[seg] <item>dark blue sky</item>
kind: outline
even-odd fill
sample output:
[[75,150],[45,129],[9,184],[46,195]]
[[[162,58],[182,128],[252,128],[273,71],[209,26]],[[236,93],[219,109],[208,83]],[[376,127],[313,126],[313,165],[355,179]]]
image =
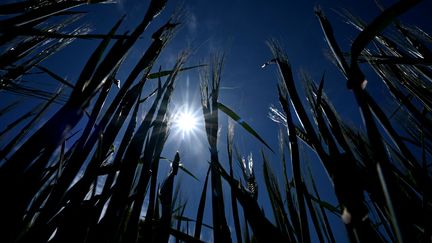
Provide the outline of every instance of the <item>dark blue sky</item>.
[[[220,102],[232,108],[260,134],[277,151],[277,142],[278,126],[267,117],[270,104],[278,105],[276,67],[272,66],[262,69],[261,65],[271,58],[271,53],[265,42],[271,38],[276,38],[284,47],[293,66],[294,76],[297,80],[302,70],[310,74],[313,79],[319,80],[324,72],[326,73],[325,91],[343,117],[355,124],[359,124],[359,113],[352,95],[346,88],[344,79],[337,69],[325,56],[327,48],[321,29],[313,11],[315,6],[320,5],[335,28],[336,36],[343,49],[347,51],[357,32],[342,19],[334,10],[339,11],[346,8],[367,21],[371,21],[379,12],[373,0],[357,1],[342,0],[300,1],[275,0],[261,1],[231,0],[187,0],[182,2],[169,0],[168,7],[149,29],[147,33],[131,53],[118,77],[121,81],[141,54],[140,49],[146,47],[149,42],[150,33],[166,20],[181,3],[186,11],[186,22],[162,54],[156,67],[160,65],[165,69],[172,67],[176,57],[184,48],[198,49],[191,56],[187,65],[195,65],[204,62],[213,51],[224,51],[226,55],[220,94]],[[183,140],[173,133],[169,140],[163,156],[171,158],[176,150],[180,150],[182,161],[201,181],[197,183],[183,173],[182,177],[184,197],[189,202],[186,215],[192,219],[197,215],[195,211],[208,163],[207,140],[201,135]],[[131,29],[143,16],[147,1],[131,0],[120,0],[117,5],[93,6],[84,8],[96,14],[85,17],[93,26],[96,33],[106,33],[121,14],[127,14],[127,18],[121,30]],[[46,66],[56,70],[59,75],[74,80],[97,42],[80,40],[46,62]],[[199,79],[196,70],[182,74],[178,81],[173,104],[181,107],[186,103],[194,109],[200,109]],[[257,177],[262,179],[262,160],[259,155],[262,145],[239,127],[236,127],[236,142],[241,153],[245,156],[253,152]],[[418,24],[430,32],[432,27],[429,15],[432,8],[432,1],[425,1],[402,17],[408,23]],[[309,163],[317,174],[316,179],[321,186],[322,198],[336,204],[331,187],[317,160],[311,154],[307,154]],[[222,131],[219,145],[221,161],[226,161],[225,145],[227,121],[226,116],[221,114]],[[260,200],[271,216],[264,186],[261,182]],[[380,94],[376,80],[372,77],[369,81],[368,88],[372,94]],[[271,158],[273,168],[277,171],[281,169],[278,157],[266,152]],[[66,65],[59,65],[59,60],[64,63],[64,55],[70,56]],[[382,1],[385,7],[396,1]],[[342,233],[336,235],[340,240],[346,238]],[[150,84],[146,90],[152,90],[155,84]],[[299,92],[303,88],[299,82],[297,86]],[[167,166],[160,172],[167,173]],[[210,213],[210,208],[206,208],[206,213]],[[4,119],[0,128],[6,123]],[[342,226],[337,223],[336,228]],[[211,222],[208,217],[207,223]]]
[[[201,46],[197,54],[191,58],[191,64],[195,63],[213,50],[225,50],[227,55],[222,82],[221,102],[233,108],[244,119],[248,122],[277,150],[277,136],[278,126],[267,118],[268,108],[271,104],[278,105],[276,87],[278,79],[276,67],[270,66],[261,70],[261,65],[271,58],[271,53],[265,42],[271,38],[277,38],[285,48],[293,66],[294,76],[299,81],[300,71],[304,71],[311,75],[315,80],[319,80],[324,72],[326,73],[325,91],[345,119],[358,125],[360,118],[357,106],[352,94],[346,89],[345,80],[334,65],[324,56],[327,49],[321,29],[313,11],[315,6],[320,5],[332,23],[339,43],[345,51],[349,51],[349,46],[357,33],[353,28],[345,23],[343,18],[335,12],[346,8],[369,23],[380,12],[373,1],[284,1],[280,0],[260,1],[206,1],[193,0],[185,2],[185,7],[188,12],[189,22],[164,54],[170,55],[183,46]],[[243,132],[241,128],[236,127],[237,144],[244,156],[251,152],[254,154],[257,177],[262,178],[262,161],[259,152],[262,146],[249,135]],[[312,153],[308,153],[303,156],[304,165],[310,164],[314,170],[315,178],[321,186],[320,191],[324,199],[336,204],[333,192],[325,173],[321,170],[321,166]],[[409,23],[418,23],[421,27],[430,28],[430,21],[425,21],[432,4],[428,0],[402,17]],[[204,162],[206,157],[197,156],[188,157],[187,150],[184,150],[185,165],[203,175],[207,166]],[[381,95],[379,83],[371,77],[368,88],[372,94]],[[191,93],[198,97],[197,74],[190,73]],[[222,129],[220,146],[221,158],[226,161],[225,142],[225,130]],[[273,167],[277,172],[281,168],[277,157],[266,151],[272,160]],[[265,191],[261,190],[260,199],[264,206],[268,206]],[[227,127],[226,118],[222,115],[221,123],[223,128]],[[196,145],[207,141],[201,140],[190,147],[192,155]],[[343,232],[342,224],[335,224],[336,231]],[[345,238],[344,233],[340,233],[335,236],[340,240]],[[388,6],[395,1],[383,1],[383,6]],[[299,82],[297,87],[300,92],[303,87]],[[195,196],[189,193],[190,200]],[[332,222],[338,222],[335,217]],[[192,203],[191,208],[195,208]]]

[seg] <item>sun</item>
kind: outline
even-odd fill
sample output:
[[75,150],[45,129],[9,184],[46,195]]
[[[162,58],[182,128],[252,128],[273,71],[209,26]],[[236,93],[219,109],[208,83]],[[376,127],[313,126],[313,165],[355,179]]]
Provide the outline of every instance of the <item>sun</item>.
[[196,129],[197,125],[197,118],[190,112],[184,112],[184,111],[179,113],[175,120],[175,123],[179,130],[182,132],[188,133],[191,132]]
[[183,139],[186,138],[190,138],[190,137],[195,135],[198,131],[199,123],[199,114],[198,112],[193,110],[186,106],[181,106],[183,107],[177,107],[179,108],[173,118],[173,128],[176,134],[180,135]]

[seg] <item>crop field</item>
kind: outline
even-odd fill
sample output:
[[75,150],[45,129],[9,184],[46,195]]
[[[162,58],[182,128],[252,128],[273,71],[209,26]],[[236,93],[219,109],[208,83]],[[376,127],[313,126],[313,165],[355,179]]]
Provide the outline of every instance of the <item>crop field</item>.
[[[339,17],[353,28],[354,38],[348,41],[320,6],[310,9],[326,49],[321,62],[335,64],[317,79],[292,64],[286,42],[281,38],[261,37],[271,58],[260,60],[262,71],[273,70],[277,75],[267,75],[266,79],[274,81],[272,97],[279,103],[267,106],[267,114],[245,114],[256,105],[249,102],[245,111],[224,99],[224,92],[232,88],[224,84],[224,78],[235,74],[223,72],[238,68],[230,60],[230,48],[212,50],[210,55],[195,57],[202,47],[197,43],[177,49],[176,36],[191,29],[191,15],[185,7],[169,8],[167,0],[150,0],[140,5],[139,21],[131,28],[127,14],[118,18],[103,32],[92,28],[90,19],[101,9],[114,8],[117,3],[107,0],[20,0],[0,3],[0,242],[324,242],[432,242],[432,182],[431,171],[432,139],[432,36],[423,29],[399,18],[409,12],[416,14],[422,0],[401,0],[382,6],[376,1],[380,13],[366,20],[348,11],[339,11]],[[352,99],[356,108],[349,111],[359,117],[359,121],[347,120],[333,100],[334,90],[327,93],[330,84],[335,77],[342,93]],[[197,92],[189,91],[200,106],[195,110],[177,101],[176,91],[189,89],[189,76],[197,75]],[[264,116],[276,129],[258,129],[253,116]],[[248,80],[238,80],[238,98],[247,93]],[[74,70],[72,76],[60,75],[67,67]],[[195,158],[188,153],[193,147],[202,155]],[[175,53],[169,61],[164,54],[168,50]],[[85,50],[75,43],[88,43]],[[430,16],[423,16],[425,22],[430,21]],[[369,88],[378,82],[379,88]],[[323,187],[331,191],[323,194]]]

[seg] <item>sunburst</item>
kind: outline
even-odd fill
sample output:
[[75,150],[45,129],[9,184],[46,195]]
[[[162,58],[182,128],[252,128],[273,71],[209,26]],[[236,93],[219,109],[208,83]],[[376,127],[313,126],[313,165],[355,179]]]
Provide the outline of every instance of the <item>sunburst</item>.
[[186,106],[183,106],[177,111],[173,118],[173,131],[177,134],[178,134],[183,138],[191,137],[197,133],[199,124],[199,120],[198,118],[199,116],[197,111],[193,111],[193,110]]

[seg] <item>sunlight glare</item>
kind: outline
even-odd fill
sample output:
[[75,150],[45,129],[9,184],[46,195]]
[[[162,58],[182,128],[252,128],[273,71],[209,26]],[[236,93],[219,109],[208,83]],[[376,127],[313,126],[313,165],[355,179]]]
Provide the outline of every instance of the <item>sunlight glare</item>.
[[175,122],[177,126],[182,132],[186,132],[187,133],[193,131],[195,128],[196,130],[197,123],[197,119],[192,113],[188,112],[181,112],[178,116]]

